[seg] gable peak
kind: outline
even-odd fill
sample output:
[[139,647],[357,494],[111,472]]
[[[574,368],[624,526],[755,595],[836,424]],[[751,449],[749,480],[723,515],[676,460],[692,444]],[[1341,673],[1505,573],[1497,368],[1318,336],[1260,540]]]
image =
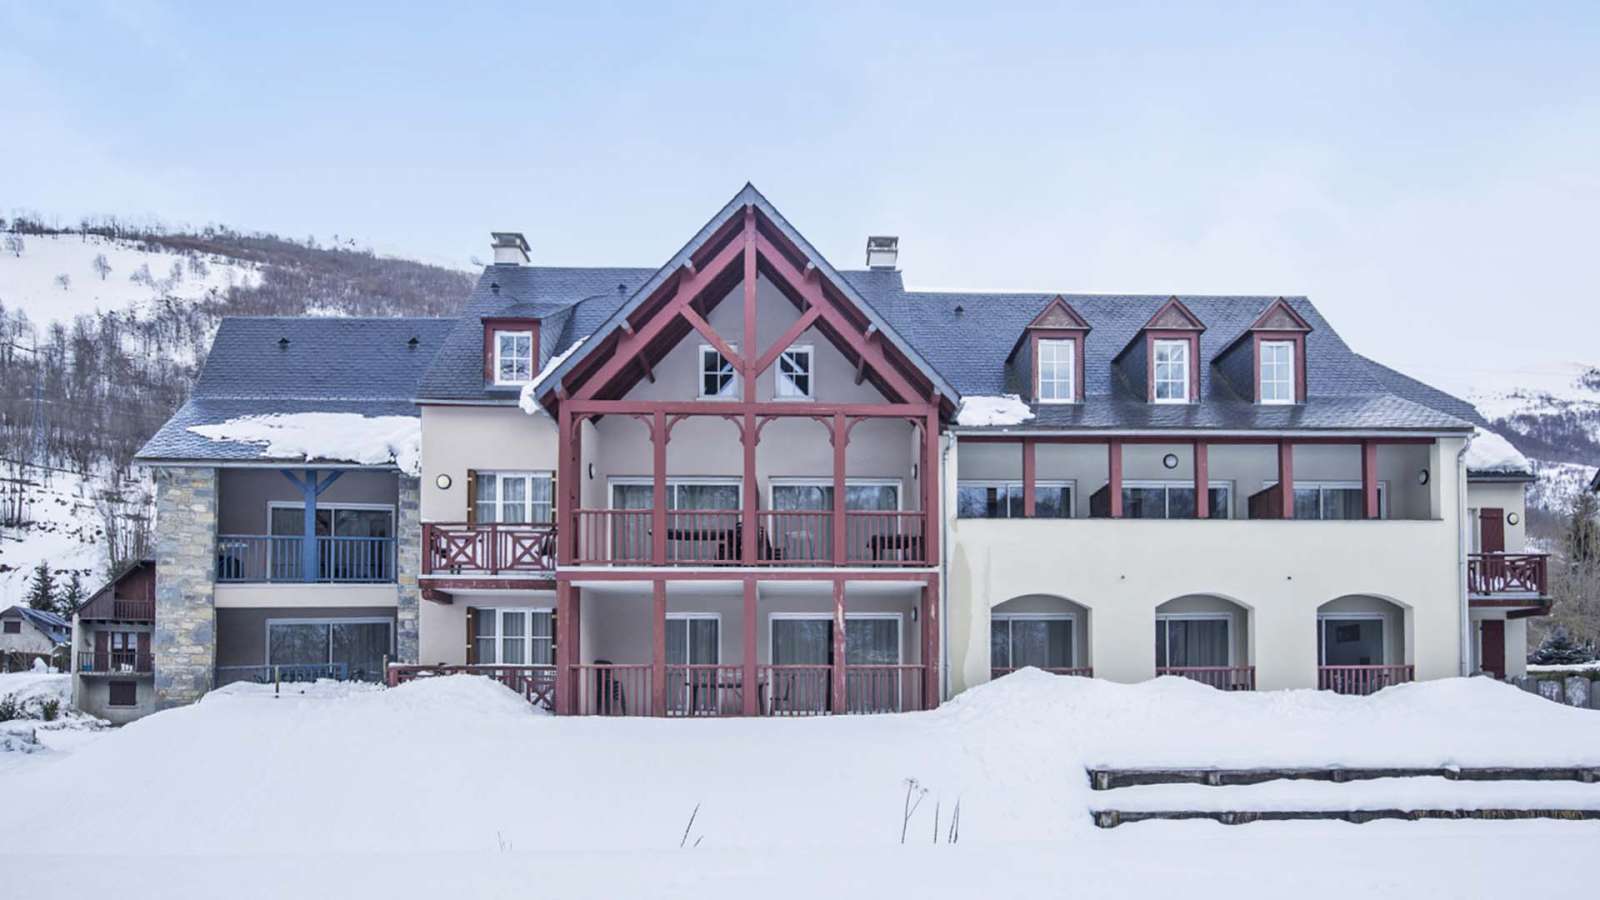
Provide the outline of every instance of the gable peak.
[[1193,312],[1176,296],[1172,296],[1144,325],[1144,329],[1205,331],[1205,326]]
[[1059,294],[1050,300],[1044,309],[1029,323],[1028,328],[1047,328],[1089,331],[1091,327],[1064,298]]
[[1279,297],[1268,306],[1249,328],[1250,331],[1289,331],[1310,332],[1312,329],[1308,322],[1293,309],[1283,297]]

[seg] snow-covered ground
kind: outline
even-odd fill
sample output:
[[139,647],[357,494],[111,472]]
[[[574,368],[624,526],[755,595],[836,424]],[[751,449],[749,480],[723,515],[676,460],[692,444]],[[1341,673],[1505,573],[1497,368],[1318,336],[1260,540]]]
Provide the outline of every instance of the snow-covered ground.
[[[1526,891],[1526,858],[1577,858],[1600,840],[1600,825],[1577,822],[1269,823],[1231,828],[1210,823],[1155,823],[1093,829],[1086,764],[1600,764],[1600,714],[1566,708],[1484,679],[1398,686],[1367,700],[1311,692],[1225,693],[1171,678],[1130,686],[1024,671],[967,693],[934,713],[799,721],[737,720],[564,719],[545,716],[497,684],[466,677],[425,680],[390,691],[322,685],[276,697],[265,687],[235,685],[192,707],[156,714],[55,761],[0,770],[9,821],[29,822],[0,840],[0,855],[25,854],[29,864],[7,866],[6,886],[17,896],[44,894],[69,869],[75,891],[131,897],[441,897],[797,897],[1149,896],[1222,897],[1477,896]],[[906,823],[907,779],[928,791]],[[952,813],[959,802],[959,843],[947,844]],[[1571,783],[1574,798],[1594,787]]]
[[[7,240],[14,235],[0,232],[0,303],[11,309],[22,308],[35,322],[70,321],[75,315],[140,307],[162,297],[184,300],[202,299],[232,287],[258,283],[260,274],[256,267],[238,260],[214,256],[202,257],[203,267],[194,267],[188,257],[170,251],[144,248],[137,242],[80,235],[19,235],[23,245],[20,255],[7,248]],[[103,253],[110,268],[103,279],[96,269],[94,260]],[[65,287],[57,280],[64,274],[68,281]],[[149,280],[134,275],[148,271]]]
[[73,472],[29,470],[27,477],[35,483],[28,487],[30,523],[24,526],[0,528],[0,610],[22,601],[38,560],[48,561],[60,585],[73,570],[80,574],[86,592],[96,590],[98,576],[104,573],[106,554],[100,516],[95,508],[88,481]]
[[[12,770],[24,767],[38,767],[64,759],[69,754],[108,733],[102,721],[78,712],[71,704],[71,675],[40,670],[31,672],[0,674],[0,701],[9,700],[16,704],[16,718],[0,721],[0,778]],[[54,704],[53,718],[46,719],[46,704]]]

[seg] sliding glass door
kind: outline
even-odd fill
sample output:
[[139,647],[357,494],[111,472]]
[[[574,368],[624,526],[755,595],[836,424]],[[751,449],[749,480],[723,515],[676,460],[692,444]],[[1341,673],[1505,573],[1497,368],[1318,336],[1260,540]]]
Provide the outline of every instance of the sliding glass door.
[[375,681],[382,679],[384,658],[392,653],[392,625],[387,619],[273,619],[267,621],[266,656],[269,665],[283,667],[292,674],[297,670],[308,677],[329,677],[342,673],[352,680]]
[[737,692],[737,684],[722,683],[719,672],[712,670],[693,670],[690,666],[714,666],[720,662],[720,619],[712,614],[669,614],[665,623],[666,663],[668,670],[667,701],[669,713],[713,714],[725,706],[724,702]]
[[[829,615],[774,616],[771,622],[771,661],[774,666],[831,666],[833,662],[833,620]],[[901,619],[895,614],[846,616],[846,665],[851,666],[899,665],[901,661]],[[885,711],[898,709],[899,693],[898,673],[874,673],[870,670],[862,670],[859,676],[847,679],[847,702],[851,711]],[[778,707],[805,702],[816,712],[832,710],[830,689],[805,689],[814,676],[808,674],[804,682],[799,675],[785,676],[781,672],[774,682],[772,702]]]
[[1171,616],[1158,616],[1156,624],[1156,655],[1158,668],[1220,667],[1231,666],[1231,623],[1229,617]]

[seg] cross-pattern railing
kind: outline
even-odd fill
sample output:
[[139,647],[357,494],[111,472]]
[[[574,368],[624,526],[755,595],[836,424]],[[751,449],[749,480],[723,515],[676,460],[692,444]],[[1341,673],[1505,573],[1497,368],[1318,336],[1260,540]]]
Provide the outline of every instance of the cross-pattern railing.
[[553,524],[476,523],[425,523],[423,527],[423,574],[484,575],[547,573],[554,571],[557,545],[556,529]]
[[1547,570],[1548,554],[1476,553],[1468,557],[1468,580],[1471,593],[1478,596],[1515,595],[1543,597],[1547,595]]

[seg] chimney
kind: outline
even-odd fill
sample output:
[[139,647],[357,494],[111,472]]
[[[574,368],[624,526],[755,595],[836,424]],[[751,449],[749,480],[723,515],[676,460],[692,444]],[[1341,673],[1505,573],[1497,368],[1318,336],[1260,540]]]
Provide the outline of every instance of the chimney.
[[866,261],[868,268],[874,270],[892,270],[896,269],[898,250],[898,236],[869,236],[867,240]]
[[523,234],[518,232],[491,232],[494,264],[525,265],[530,261],[529,246]]

